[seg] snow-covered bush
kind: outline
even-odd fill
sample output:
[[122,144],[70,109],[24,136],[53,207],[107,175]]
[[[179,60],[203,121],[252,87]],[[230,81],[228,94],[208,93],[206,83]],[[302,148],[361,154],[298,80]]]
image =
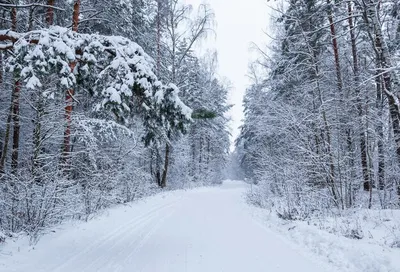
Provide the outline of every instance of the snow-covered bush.
[[4,243],[6,239],[6,235],[4,233],[0,231],[0,244]]

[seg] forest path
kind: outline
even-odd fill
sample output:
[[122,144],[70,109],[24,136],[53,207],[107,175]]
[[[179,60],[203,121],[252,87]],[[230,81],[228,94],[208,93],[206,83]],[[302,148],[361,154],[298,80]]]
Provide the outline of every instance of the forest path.
[[100,216],[86,223],[67,226],[56,232],[43,237],[34,250],[19,252],[7,258],[3,264],[0,255],[0,271],[61,272],[123,271],[130,272],[162,272],[166,271],[177,272],[211,272],[215,271],[238,272],[278,271],[283,272],[301,271],[314,272],[323,272],[323,269],[294,249],[276,234],[265,227],[251,216],[250,207],[245,202],[243,195],[247,187],[243,182],[226,182],[221,187],[197,189],[192,191],[182,191],[172,192],[150,198],[144,202],[135,203],[130,206],[121,206],[109,211],[107,215]]

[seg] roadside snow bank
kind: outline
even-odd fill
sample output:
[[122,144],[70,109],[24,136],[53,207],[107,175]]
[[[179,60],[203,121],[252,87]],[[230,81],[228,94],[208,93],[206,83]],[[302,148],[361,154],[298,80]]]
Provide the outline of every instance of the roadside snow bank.
[[349,210],[339,216],[334,217],[312,218],[305,221],[286,221],[281,219],[271,210],[259,208],[253,208],[252,212],[255,219],[270,229],[281,234],[283,238],[293,242],[301,248],[307,248],[310,254],[315,254],[321,257],[325,261],[329,262],[340,271],[345,272],[400,272],[400,211],[396,210]]

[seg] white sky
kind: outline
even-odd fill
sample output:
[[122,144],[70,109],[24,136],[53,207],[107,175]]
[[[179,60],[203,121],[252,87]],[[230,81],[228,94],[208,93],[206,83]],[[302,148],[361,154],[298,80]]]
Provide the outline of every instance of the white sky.
[[[260,45],[268,39],[262,30],[266,28],[269,21],[268,8],[265,0],[207,0],[211,7],[215,13],[216,25],[216,37],[208,41],[206,45],[203,42],[202,46],[218,50],[219,67],[218,72],[221,78],[226,77],[232,84],[232,88],[230,93],[229,102],[234,105],[230,113],[232,120],[231,124],[232,142],[237,137],[240,132],[239,127],[242,123],[243,115],[242,99],[246,89],[249,84],[249,80],[247,76],[249,60],[254,59],[254,53],[250,52],[251,43],[253,42]],[[187,4],[191,4],[195,7],[204,2],[203,0],[182,0]]]

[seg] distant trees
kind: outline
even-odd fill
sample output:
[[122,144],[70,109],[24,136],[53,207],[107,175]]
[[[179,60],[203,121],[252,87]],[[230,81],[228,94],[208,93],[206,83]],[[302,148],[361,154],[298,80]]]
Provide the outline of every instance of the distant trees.
[[[172,2],[167,1],[161,15],[157,10],[157,0],[103,1],[19,1],[0,2],[0,70],[1,74],[0,115],[0,229],[7,233],[26,230],[34,240],[42,230],[67,218],[87,219],[95,212],[114,203],[127,202],[168,185],[167,179],[173,181],[170,187],[183,187],[188,181],[193,184],[214,183],[216,179],[206,179],[206,172],[196,180],[181,173],[179,162],[188,162],[190,143],[187,139],[193,125],[203,129],[209,134],[208,168],[216,173],[221,172],[227,156],[228,135],[225,118],[227,89],[216,78],[215,73],[209,73],[209,66],[193,53],[191,46],[202,34],[190,31],[203,23],[187,25],[189,33],[198,34],[196,38],[181,35],[172,51],[166,19],[172,14],[167,12]],[[156,164],[165,167],[158,177],[153,170]],[[197,96],[202,97],[201,106],[191,108]],[[200,120],[198,109],[204,110],[208,115]],[[200,74],[206,78],[202,82],[191,78]],[[219,148],[213,159],[212,142]],[[155,164],[153,150],[157,148],[159,155]],[[192,166],[200,169],[197,159]],[[176,62],[175,70],[168,64]],[[170,164],[171,175],[166,176]],[[219,95],[216,103],[213,95]],[[168,54],[174,50],[176,55]]]
[[[398,4],[394,1],[300,1],[290,1],[274,20],[276,39],[270,51],[270,59],[261,60],[266,73],[262,82],[255,83],[247,92],[245,100],[246,118],[237,146],[242,165],[248,177],[260,180],[266,194],[272,193],[285,197],[290,208],[284,208],[291,217],[303,216],[317,208],[331,206],[343,209],[361,204],[371,208],[374,196],[379,199],[382,208],[399,206],[399,192],[398,125],[397,57],[399,27]],[[363,190],[368,192],[368,197],[364,194]]]

